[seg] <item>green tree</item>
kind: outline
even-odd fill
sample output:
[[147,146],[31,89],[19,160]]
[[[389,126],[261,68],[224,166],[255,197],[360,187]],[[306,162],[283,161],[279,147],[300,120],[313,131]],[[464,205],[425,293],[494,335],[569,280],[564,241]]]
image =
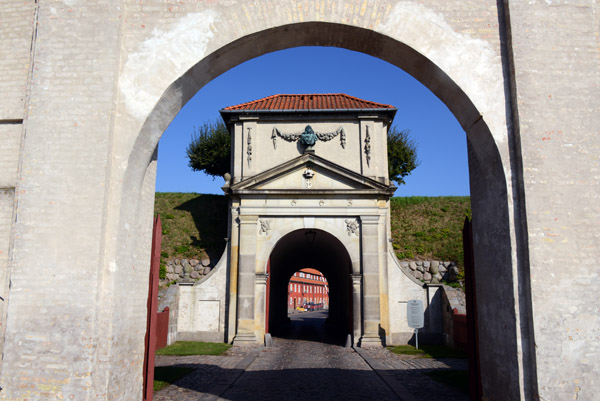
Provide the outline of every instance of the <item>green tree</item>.
[[188,165],[195,171],[203,171],[207,174],[213,176],[222,176],[230,170],[231,148],[231,139],[226,126],[220,119],[215,121],[206,123],[193,131],[191,141],[186,150],[187,155],[189,160]]
[[[195,171],[202,171],[212,176],[222,176],[230,170],[231,147],[231,141],[229,133],[224,123],[219,120],[206,123],[199,128],[194,129],[191,141],[186,150],[189,161],[188,165]],[[416,145],[409,135],[409,130],[402,130],[392,127],[388,132],[388,161],[389,177],[391,181],[395,181],[398,185],[404,184],[404,178],[412,172],[419,164],[416,152]]]
[[404,178],[412,172],[419,164],[417,157],[417,148],[414,140],[410,138],[408,130],[400,130],[394,126],[388,132],[387,148],[388,152],[388,165],[389,179],[400,185],[405,183]]

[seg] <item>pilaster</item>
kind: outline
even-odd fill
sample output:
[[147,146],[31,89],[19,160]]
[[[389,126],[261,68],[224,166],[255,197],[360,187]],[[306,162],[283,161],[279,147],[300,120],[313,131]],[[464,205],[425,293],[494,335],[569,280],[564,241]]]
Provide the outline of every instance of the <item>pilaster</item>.
[[364,347],[382,346],[380,334],[380,317],[379,270],[379,215],[361,216],[362,267],[363,277],[363,331],[359,346]]
[[256,344],[257,340],[255,333],[255,281],[256,247],[257,220],[259,216],[251,215],[239,215],[239,239],[238,280],[237,327],[236,335],[233,341],[234,345]]
[[258,340],[264,340],[266,312],[267,292],[267,284],[269,273],[255,273],[255,300],[256,298],[255,307],[255,330],[258,336]]
[[353,312],[353,339],[360,339],[362,332],[362,278],[363,280],[362,274],[354,273],[350,275],[352,282],[353,294],[352,292]]
[[230,255],[229,262],[229,281],[228,292],[229,302],[227,320],[227,342],[231,343],[236,332],[237,312],[238,276],[239,266],[238,262],[239,258],[239,242],[240,238],[239,231],[239,210],[238,212],[239,203],[234,200],[230,206],[230,221],[231,226],[230,233],[229,249]]

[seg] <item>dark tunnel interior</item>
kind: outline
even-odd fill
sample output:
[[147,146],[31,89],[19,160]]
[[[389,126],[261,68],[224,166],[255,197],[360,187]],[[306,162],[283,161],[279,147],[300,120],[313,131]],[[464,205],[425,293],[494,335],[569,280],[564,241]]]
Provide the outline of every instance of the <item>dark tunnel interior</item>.
[[301,229],[288,234],[278,242],[270,256],[269,273],[268,330],[274,336],[281,335],[286,329],[290,322],[288,315],[288,288],[289,280],[295,272],[303,268],[312,268],[321,271],[329,283],[329,314],[327,320],[327,326],[329,330],[343,336],[352,333],[352,284],[351,280],[352,264],[347,251],[342,243],[332,235],[322,230],[315,230]]

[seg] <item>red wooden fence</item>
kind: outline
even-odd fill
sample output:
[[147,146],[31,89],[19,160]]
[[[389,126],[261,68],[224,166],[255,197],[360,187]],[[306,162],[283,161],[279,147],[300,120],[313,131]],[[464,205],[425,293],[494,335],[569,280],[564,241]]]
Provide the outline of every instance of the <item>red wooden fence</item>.
[[468,352],[467,346],[468,342],[467,314],[459,314],[457,309],[454,307],[453,314],[453,341],[454,347],[466,352],[464,353]]
[[156,337],[156,350],[167,346],[168,333],[169,317],[169,307],[165,307],[162,312],[157,312]]

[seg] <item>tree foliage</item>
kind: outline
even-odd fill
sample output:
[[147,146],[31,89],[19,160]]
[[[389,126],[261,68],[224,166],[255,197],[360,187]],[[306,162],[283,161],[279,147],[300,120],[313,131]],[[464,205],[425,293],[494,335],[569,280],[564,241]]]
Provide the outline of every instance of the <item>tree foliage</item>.
[[[226,125],[220,120],[206,123],[199,128],[195,128],[186,151],[189,160],[188,165],[195,171],[202,171],[211,176],[221,176],[230,171],[231,147],[231,140]],[[388,132],[388,142],[387,140],[389,178],[399,185],[404,184],[404,178],[412,172],[418,165],[416,145],[409,135],[409,130],[402,130],[392,127]]]
[[405,183],[404,178],[412,172],[419,164],[417,157],[417,148],[414,140],[410,138],[408,130],[399,130],[395,126],[389,129],[387,142],[389,179],[400,185]]
[[188,165],[195,171],[203,171],[207,174],[213,176],[222,176],[230,170],[231,148],[231,139],[227,127],[220,119],[215,121],[206,123],[200,127],[193,130],[191,141],[186,150],[188,158]]

